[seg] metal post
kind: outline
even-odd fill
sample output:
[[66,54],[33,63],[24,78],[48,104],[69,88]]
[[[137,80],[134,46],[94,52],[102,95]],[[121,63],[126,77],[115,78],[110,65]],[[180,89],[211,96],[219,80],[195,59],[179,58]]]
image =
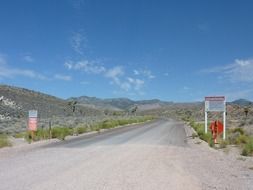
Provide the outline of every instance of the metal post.
[[205,133],[207,133],[207,112],[205,110]]
[[223,131],[224,129],[223,134],[223,140],[227,139],[226,138],[226,109],[223,113],[223,124],[224,128]]

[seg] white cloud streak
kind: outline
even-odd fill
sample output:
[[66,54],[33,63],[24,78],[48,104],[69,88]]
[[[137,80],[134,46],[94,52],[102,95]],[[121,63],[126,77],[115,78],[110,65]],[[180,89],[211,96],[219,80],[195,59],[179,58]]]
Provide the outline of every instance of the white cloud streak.
[[72,77],[67,75],[57,74],[55,74],[54,77],[55,79],[60,80],[67,81],[71,81],[72,79]]
[[7,78],[24,77],[34,79],[36,79],[50,81],[54,79],[59,80],[68,81],[72,80],[71,76],[56,74],[52,77],[48,77],[37,72],[33,70],[27,69],[23,69],[11,67],[8,64],[6,58],[6,56],[0,54],[0,78]]
[[97,65],[95,61],[82,60],[77,62],[70,61],[66,61],[64,65],[67,69],[72,70],[82,71],[87,73],[96,74],[104,73],[106,71],[105,67],[98,65]]
[[23,58],[23,60],[30,63],[34,62],[34,58],[30,55],[25,55]]
[[[133,91],[141,93],[142,87],[144,86],[145,82],[146,81],[136,78],[134,78],[125,76],[125,72],[123,67],[121,66],[116,66],[112,68],[107,68],[103,66],[99,65],[100,64],[95,61],[82,60],[76,62],[69,60],[64,63],[65,67],[69,70],[81,71],[85,73],[92,74],[100,75],[110,80],[110,84],[112,84],[118,86],[122,91],[127,92]],[[142,72],[145,73],[147,77],[148,76],[152,78],[151,76],[151,72]]]
[[84,35],[79,32],[74,32],[70,40],[71,47],[72,47],[75,52],[81,55],[83,55],[83,49],[86,45],[87,39]]
[[133,70],[134,75],[139,76],[143,76],[149,79],[154,79],[155,77],[150,70],[145,69],[141,70],[140,70],[134,69],[136,70]]
[[21,76],[31,78],[43,80],[47,80],[47,77],[32,70],[26,69],[13,68],[8,66],[5,57],[6,56],[0,55],[0,77],[7,78],[12,78],[17,76]]
[[220,74],[224,77],[221,78],[224,78],[232,82],[253,82],[253,59],[248,59],[244,60],[236,59],[234,62],[234,63],[227,65],[219,67],[209,68],[211,69],[202,70],[201,73],[214,73]]

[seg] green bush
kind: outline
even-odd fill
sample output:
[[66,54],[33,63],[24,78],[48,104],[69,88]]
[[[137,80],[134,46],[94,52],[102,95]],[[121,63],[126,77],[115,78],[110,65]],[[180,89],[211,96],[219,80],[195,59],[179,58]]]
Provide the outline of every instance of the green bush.
[[53,127],[52,130],[52,138],[56,138],[61,140],[65,140],[65,137],[72,134],[72,130],[66,127],[60,127],[56,126],[58,127]]
[[244,156],[252,156],[253,154],[253,139],[252,136],[244,146],[241,154]]
[[87,128],[85,127],[77,127],[76,130],[77,130],[77,134],[82,134],[86,132],[87,132]]
[[19,132],[21,133],[17,133],[13,136],[16,138],[25,138],[26,134],[26,132]]
[[8,146],[12,146],[11,142],[9,140],[7,135],[1,134],[0,135],[0,148],[7,147]]
[[241,134],[242,135],[246,134],[245,133],[243,129],[244,128],[234,128],[233,130],[232,128],[232,133],[236,133],[237,132]]
[[236,143],[234,143],[238,145],[241,144],[246,144],[248,142],[249,138],[248,136],[244,135],[239,135],[236,140]]
[[38,140],[49,139],[49,130],[47,129],[38,129],[35,133],[35,140]]
[[205,133],[204,129],[204,125],[202,124],[196,124],[192,119],[190,122],[191,127],[196,131],[200,139],[205,141],[210,145],[208,146],[213,147],[214,145],[214,143],[212,138],[212,134],[210,132],[206,133]]

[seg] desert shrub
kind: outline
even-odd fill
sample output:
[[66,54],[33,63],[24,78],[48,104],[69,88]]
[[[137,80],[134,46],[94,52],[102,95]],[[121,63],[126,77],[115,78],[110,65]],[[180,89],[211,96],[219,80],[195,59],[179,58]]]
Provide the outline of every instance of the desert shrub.
[[53,127],[52,130],[52,138],[57,138],[61,140],[65,140],[65,137],[72,134],[72,133],[71,129],[67,128],[68,127],[64,127],[56,126],[58,127]]
[[241,154],[244,156],[252,156],[253,152],[253,138],[252,137],[248,139],[248,141],[244,146]]
[[248,136],[244,135],[239,135],[236,139],[236,140],[235,144],[239,144],[237,145],[242,144],[246,144],[248,142],[249,138]]
[[231,133],[229,132],[227,136],[228,143],[231,144],[236,144],[238,138],[241,134],[239,132]]
[[79,135],[77,134],[82,134],[88,131],[88,126],[87,128],[86,124],[82,123],[79,123],[77,126],[72,129],[73,130],[73,134]]
[[208,130],[208,133],[205,133],[204,129],[204,125],[202,124],[196,124],[192,119],[190,122],[191,127],[196,131],[200,139],[205,141],[210,145],[208,146],[212,147],[214,146],[213,137],[212,139],[212,135]]
[[118,120],[120,126],[121,125],[125,125],[130,123],[125,119],[120,119],[122,120]]
[[230,131],[233,133],[237,133],[237,132],[241,134],[242,135],[246,133],[244,132],[243,128],[238,128],[240,127],[236,128],[235,128]]
[[37,139],[38,140],[45,139],[49,139],[49,129],[38,129],[35,134]]
[[116,127],[118,124],[115,120],[106,120],[101,123],[103,124],[101,124],[103,129],[107,129]]
[[21,133],[17,133],[13,136],[16,138],[25,138],[26,134],[26,132],[19,132]]
[[94,123],[96,124],[92,124],[90,128],[91,128],[92,131],[100,131],[101,127],[102,129],[101,123]]
[[77,127],[76,130],[77,130],[77,134],[82,134],[86,132],[87,132],[87,128],[85,127]]
[[11,146],[12,145],[9,139],[8,140],[8,136],[4,134],[0,134],[0,148],[7,147],[7,146]]
[[228,144],[228,141],[224,140],[220,140],[219,144],[219,148],[226,148]]

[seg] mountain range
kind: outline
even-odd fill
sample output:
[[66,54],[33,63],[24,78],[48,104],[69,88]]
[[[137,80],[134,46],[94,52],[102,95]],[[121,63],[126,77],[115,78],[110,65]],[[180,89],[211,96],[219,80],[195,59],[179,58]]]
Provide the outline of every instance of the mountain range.
[[[66,100],[42,93],[22,88],[4,85],[0,85],[0,120],[7,117],[22,118],[27,117],[28,110],[35,109],[39,110],[40,117],[46,118],[53,115],[58,116],[75,116],[96,115],[103,114],[105,110],[114,111],[128,111],[134,108],[134,107],[138,107],[138,111],[145,111],[158,109],[166,107],[179,106],[182,108],[187,107],[188,104],[193,105],[199,106],[201,102],[185,103],[175,103],[167,101],[162,101],[157,99],[147,100],[142,100],[136,101],[126,98],[102,99],[94,97],[83,96],[77,97],[73,97]],[[250,100],[240,99],[229,103],[230,104],[242,106],[252,105],[253,104]]]

